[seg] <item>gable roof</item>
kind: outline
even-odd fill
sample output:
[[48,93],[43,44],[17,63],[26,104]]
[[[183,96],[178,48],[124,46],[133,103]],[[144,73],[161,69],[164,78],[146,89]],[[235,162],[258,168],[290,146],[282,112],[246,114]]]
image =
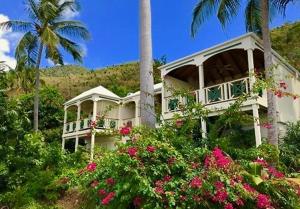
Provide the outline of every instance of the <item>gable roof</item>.
[[98,95],[103,97],[106,98],[111,99],[118,100],[121,98],[115,94],[104,87],[100,85],[100,86],[94,88],[86,91],[75,97],[65,103],[65,105],[71,104],[77,101],[80,101],[90,97],[94,95]]

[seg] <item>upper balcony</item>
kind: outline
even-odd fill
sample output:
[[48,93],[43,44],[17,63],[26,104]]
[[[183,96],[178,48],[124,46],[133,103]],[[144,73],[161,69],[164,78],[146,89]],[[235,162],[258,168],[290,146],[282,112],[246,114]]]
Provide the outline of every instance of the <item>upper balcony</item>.
[[265,91],[255,97],[251,94],[253,84],[255,81],[254,71],[256,73],[264,74],[264,61],[263,52],[259,49],[248,49],[232,48],[234,49],[219,50],[214,53],[201,55],[201,58],[196,58],[187,62],[171,68],[162,69],[162,74],[165,85],[163,91],[163,106],[164,118],[168,119],[172,117],[173,113],[178,111],[180,105],[187,105],[187,99],[179,96],[174,96],[174,91],[180,90],[184,90],[188,92],[194,92],[195,97],[195,101],[204,104],[209,110],[216,111],[222,109],[226,109],[235,100],[242,95],[249,95],[249,99],[242,105],[246,106],[255,103],[265,106],[267,105]]

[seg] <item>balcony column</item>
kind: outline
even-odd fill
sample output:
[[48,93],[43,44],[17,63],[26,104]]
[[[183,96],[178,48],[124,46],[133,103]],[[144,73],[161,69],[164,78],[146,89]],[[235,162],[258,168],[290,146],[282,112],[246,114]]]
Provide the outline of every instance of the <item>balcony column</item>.
[[260,124],[259,115],[258,108],[259,110],[259,105],[255,104],[253,105],[252,106],[253,111],[254,127],[255,133],[256,147],[260,146],[262,142],[261,141],[261,131]]
[[[90,155],[90,159],[91,161],[94,159],[94,155],[95,139],[95,134],[97,133],[93,132],[91,134],[91,140]],[[97,113],[97,101],[98,101],[95,97],[93,100],[93,110],[92,121],[96,121]]]
[[137,101],[139,100],[135,101],[135,122],[134,126],[139,126],[140,122],[139,124],[139,116],[140,110],[139,105],[139,101]]
[[251,96],[253,96],[253,91],[252,93],[253,87],[253,86],[256,80],[255,75],[255,69],[254,62],[253,49],[251,48],[249,49],[247,49],[248,63],[249,76],[250,88]]
[[[81,105],[79,101],[77,104],[77,118],[76,131],[79,132],[80,130],[80,123],[81,115],[80,117],[81,109]],[[78,148],[79,141],[79,137],[80,136],[76,135],[75,144],[75,152],[77,152]]]
[[[66,132],[67,122],[67,108],[65,105],[64,110],[64,119],[63,130],[63,134],[67,133]],[[62,137],[62,148],[63,152],[65,148],[65,139],[66,138]]]
[[[205,104],[205,97],[204,84],[205,86],[204,79],[204,69],[203,64],[201,64],[198,66],[199,74],[199,90],[198,99],[200,103]],[[201,120],[201,124],[202,134],[202,138],[206,138],[207,136],[207,126],[206,122],[202,117]]]

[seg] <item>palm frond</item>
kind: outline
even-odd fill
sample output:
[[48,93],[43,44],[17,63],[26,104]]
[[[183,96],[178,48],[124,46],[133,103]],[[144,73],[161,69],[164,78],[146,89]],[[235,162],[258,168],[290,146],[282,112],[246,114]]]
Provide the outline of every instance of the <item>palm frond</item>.
[[38,3],[34,0],[27,0],[26,6],[26,10],[28,13],[30,18],[34,20],[35,21],[40,20],[39,7],[39,3]]
[[77,44],[76,43],[69,40],[61,36],[59,36],[60,40],[60,44],[64,49],[66,51],[71,54],[74,60],[77,61],[81,63],[82,62],[83,52],[82,48]]
[[221,0],[219,4],[218,11],[217,10],[217,15],[218,19],[223,27],[227,24],[226,23],[230,21],[232,17],[236,16],[240,7],[240,1],[238,0]]
[[67,10],[69,9],[74,12],[79,11],[80,9],[80,5],[77,0],[67,0],[63,2],[59,7],[60,14],[61,14]]
[[90,38],[90,33],[82,23],[78,21],[61,21],[53,24],[53,26],[54,30],[62,35],[71,36],[69,37],[79,38],[85,40],[89,40]]
[[41,33],[40,38],[43,44],[49,46],[56,47],[59,43],[59,38],[57,34],[49,27],[45,27],[43,30],[42,35]]
[[64,65],[63,59],[63,55],[60,52],[58,48],[51,45],[47,45],[45,50],[46,56],[46,58],[51,60],[52,61],[57,65],[57,64]]
[[191,28],[191,33],[193,37],[195,36],[200,25],[209,17],[216,11],[218,0],[199,0],[199,1],[196,5],[193,11],[193,14]]
[[249,0],[247,3],[245,10],[245,21],[246,31],[254,32],[260,35],[261,33],[261,11],[260,0]]
[[285,15],[287,6],[290,2],[291,3],[295,2],[295,0],[271,0],[271,4],[273,4],[276,9],[277,7],[277,9],[281,14]]
[[26,59],[26,61],[25,63],[30,66],[35,64],[35,63],[37,59],[38,39],[38,38],[30,32],[27,32],[22,38],[19,42],[15,52],[15,56],[18,62],[19,62]]
[[8,30],[12,29],[14,31],[24,32],[28,32],[28,31],[33,29],[33,24],[29,22],[23,21],[9,20],[11,21],[8,21],[0,23],[0,29],[4,30]]

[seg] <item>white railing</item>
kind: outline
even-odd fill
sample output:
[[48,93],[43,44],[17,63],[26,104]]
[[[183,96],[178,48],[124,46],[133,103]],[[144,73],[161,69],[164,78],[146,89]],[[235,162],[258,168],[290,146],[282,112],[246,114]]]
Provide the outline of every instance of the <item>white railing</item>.
[[224,83],[219,84],[204,88],[205,100],[205,104],[212,104],[221,102],[235,99],[244,94],[249,94],[250,90],[249,76],[245,78],[239,79]]
[[[202,102],[202,100],[205,105],[208,105],[227,101],[235,99],[244,94],[249,94],[250,92],[250,86],[249,77],[245,77],[247,78],[243,78],[223,83],[207,87],[203,89],[203,91],[199,90],[193,91],[195,101],[198,102]],[[184,106],[188,104],[188,102],[187,97],[179,96],[171,96],[165,98],[165,108],[166,112],[176,112],[180,110],[180,106],[182,105]],[[205,93],[200,93],[203,92]]]
[[119,120],[118,119],[110,118],[106,118],[102,119],[98,119],[96,126],[96,128],[101,129],[118,129],[119,127],[119,123],[118,125]]

